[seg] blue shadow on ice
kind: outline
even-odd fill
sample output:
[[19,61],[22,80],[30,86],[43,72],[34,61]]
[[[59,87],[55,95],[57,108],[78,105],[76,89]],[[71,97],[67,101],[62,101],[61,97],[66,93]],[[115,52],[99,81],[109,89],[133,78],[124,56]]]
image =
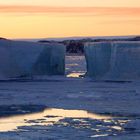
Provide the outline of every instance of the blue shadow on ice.
[[87,64],[87,76],[91,77],[95,80],[108,81],[130,81],[139,80],[140,78],[140,42],[131,41],[133,42],[124,41],[126,42],[120,41],[116,42],[112,42],[92,43],[87,43],[85,46],[85,53]]
[[32,42],[18,41],[14,41],[3,39],[1,39],[0,42],[0,80],[11,79],[17,78],[21,79],[25,77],[39,76],[50,75],[64,75],[65,73],[65,46],[57,43],[38,43]]

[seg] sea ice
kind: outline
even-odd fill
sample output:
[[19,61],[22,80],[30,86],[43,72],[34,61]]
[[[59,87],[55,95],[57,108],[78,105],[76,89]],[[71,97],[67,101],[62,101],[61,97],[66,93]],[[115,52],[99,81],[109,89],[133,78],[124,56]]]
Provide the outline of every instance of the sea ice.
[[5,40],[0,40],[0,78],[1,80],[5,79],[21,77],[27,76],[42,75],[63,75],[65,72],[65,46],[55,43],[45,43],[45,44],[29,42],[21,41],[15,41],[7,40],[3,39]]
[[112,42],[92,43],[87,43],[85,46],[85,52],[87,64],[87,75],[94,78],[96,80],[101,80],[120,81],[130,81],[139,80],[140,78],[140,42],[127,42],[129,41],[124,42],[118,41],[120,42]]

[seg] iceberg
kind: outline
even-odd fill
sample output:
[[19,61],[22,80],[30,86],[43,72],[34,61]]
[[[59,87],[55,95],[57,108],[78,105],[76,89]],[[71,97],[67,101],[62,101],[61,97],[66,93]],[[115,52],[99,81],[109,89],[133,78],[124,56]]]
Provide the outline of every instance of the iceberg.
[[57,43],[44,43],[46,44],[32,42],[20,41],[14,41],[2,39],[0,41],[0,78],[1,80],[5,79],[25,77],[29,76],[40,75],[63,75],[65,72],[65,46]]
[[133,42],[125,41],[120,41],[116,42],[112,42],[92,43],[86,43],[84,48],[85,52],[86,59],[87,65],[87,76],[92,77],[96,80],[100,80],[117,81],[130,81],[139,80],[140,78],[140,42],[132,41]]

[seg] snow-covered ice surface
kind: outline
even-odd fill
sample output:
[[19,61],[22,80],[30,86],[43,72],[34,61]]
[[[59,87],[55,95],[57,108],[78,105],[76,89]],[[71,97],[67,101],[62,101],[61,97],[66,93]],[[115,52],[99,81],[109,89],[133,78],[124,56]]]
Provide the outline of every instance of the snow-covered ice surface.
[[[0,140],[74,140],[72,139],[81,140],[88,140],[92,139],[97,140],[140,140],[140,111],[139,107],[140,99],[140,82],[95,82],[88,78],[79,77],[75,74],[75,79],[73,76],[51,76],[43,79],[29,80],[12,81],[0,82]],[[84,56],[67,56],[66,61],[66,74],[69,75],[74,72],[83,74],[85,71],[85,60]]]

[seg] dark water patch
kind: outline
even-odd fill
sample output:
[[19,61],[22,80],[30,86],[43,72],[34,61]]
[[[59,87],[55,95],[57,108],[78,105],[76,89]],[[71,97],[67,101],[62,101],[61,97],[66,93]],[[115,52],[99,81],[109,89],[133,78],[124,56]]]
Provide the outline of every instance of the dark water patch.
[[6,117],[18,115],[21,115],[34,113],[41,112],[46,109],[46,106],[40,105],[0,105],[0,117]]
[[63,117],[61,116],[55,116],[51,115],[47,115],[43,117],[50,118]]
[[122,84],[133,83],[133,81],[125,81],[121,80],[123,81],[119,80],[121,81],[117,80],[116,81],[114,80],[96,80],[89,78],[91,79],[87,82],[101,83],[107,83],[110,84],[110,83],[114,84],[112,83],[117,84]]
[[114,81],[116,80],[103,80],[103,82],[110,83],[132,83],[132,81],[119,80]]
[[60,80],[50,79],[12,79],[10,80],[0,80],[0,83],[19,83],[22,82],[20,83],[33,82],[64,82],[64,80]]
[[110,116],[116,118],[130,119],[140,119],[140,114],[134,113],[133,114],[127,113],[123,114],[118,112],[112,112],[114,113],[110,112],[102,112],[104,113],[100,113],[100,115],[105,115]]

